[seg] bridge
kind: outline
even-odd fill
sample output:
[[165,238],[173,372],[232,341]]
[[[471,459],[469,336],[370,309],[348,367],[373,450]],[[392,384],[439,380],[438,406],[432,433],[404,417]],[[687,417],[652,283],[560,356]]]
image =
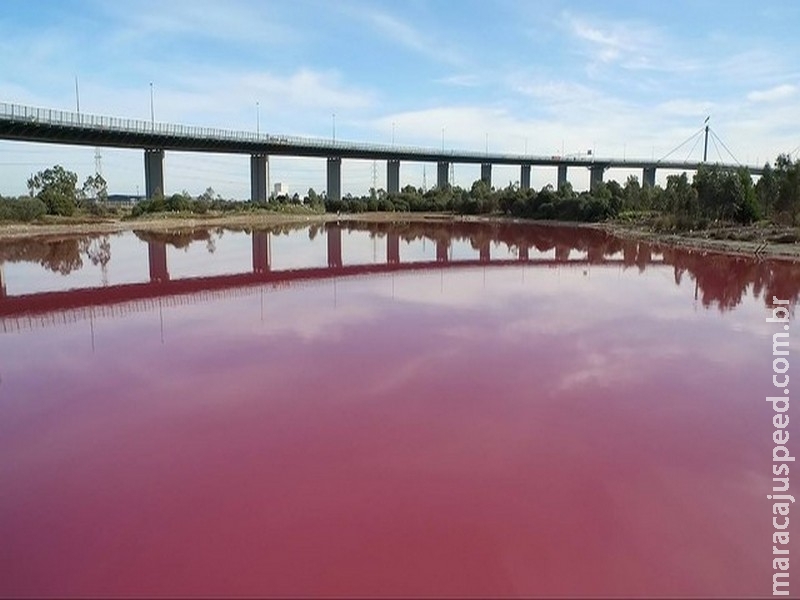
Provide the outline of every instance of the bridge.
[[450,252],[451,240],[436,239],[435,260],[403,262],[400,257],[401,234],[392,231],[385,235],[385,262],[369,264],[344,264],[342,258],[342,227],[336,224],[326,227],[327,245],[327,266],[279,270],[272,270],[272,234],[268,231],[252,231],[252,269],[246,272],[212,276],[172,279],[169,273],[167,243],[160,241],[148,241],[149,281],[114,285],[12,295],[6,293],[7,286],[0,267],[0,333],[99,316],[111,316],[166,305],[184,304],[198,299],[204,301],[219,297],[238,296],[267,287],[274,289],[336,279],[427,270],[440,270],[485,267],[527,266],[545,268],[562,267],[585,268],[590,265],[663,264],[663,259],[653,259],[650,245],[635,243],[625,251],[625,257],[606,257],[602,246],[590,246],[576,257],[570,245],[557,241],[550,256],[530,257],[532,245],[518,244],[515,259],[491,257],[491,238],[475,240],[477,257],[453,260]]
[[[343,159],[365,159],[386,161],[387,175],[387,192],[391,194],[400,192],[400,166],[402,161],[437,163],[437,186],[442,189],[449,185],[449,171],[452,164],[481,164],[481,180],[491,185],[492,165],[518,165],[520,169],[520,185],[522,189],[530,189],[532,167],[555,167],[557,172],[556,184],[559,188],[568,181],[568,169],[580,167],[589,169],[592,190],[602,181],[607,169],[641,169],[643,186],[655,186],[657,169],[682,170],[696,170],[705,162],[690,161],[602,158],[591,156],[571,157],[479,152],[352,142],[190,126],[94,115],[5,103],[0,103],[0,139],[20,141],[142,149],[144,153],[145,189],[148,199],[159,193],[164,194],[164,153],[168,150],[241,154],[250,155],[251,201],[264,203],[268,198],[267,181],[267,164],[269,155],[327,158],[327,197],[340,200],[342,187],[341,164]],[[760,175],[763,169],[756,166],[746,166],[753,175]],[[740,164],[716,163],[724,169],[740,168]]]

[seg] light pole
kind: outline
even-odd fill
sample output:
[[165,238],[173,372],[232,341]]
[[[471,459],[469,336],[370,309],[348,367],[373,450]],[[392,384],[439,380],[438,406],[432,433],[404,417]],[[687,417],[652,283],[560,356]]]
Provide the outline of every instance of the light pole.
[[153,84],[154,83],[150,82],[150,101],[151,123],[151,128],[154,128],[154,99]]
[[336,117],[335,113],[332,113],[332,137],[334,143],[336,139]]
[[395,142],[395,126],[396,126],[395,122],[392,122],[392,146],[394,146]]
[[260,106],[258,101],[256,102],[257,114],[257,135],[260,135]]
[[445,127],[442,127],[441,133],[442,143],[442,152],[444,152],[445,142],[444,143],[445,131]]
[[488,138],[489,136],[488,131],[485,135],[485,152],[488,157]]

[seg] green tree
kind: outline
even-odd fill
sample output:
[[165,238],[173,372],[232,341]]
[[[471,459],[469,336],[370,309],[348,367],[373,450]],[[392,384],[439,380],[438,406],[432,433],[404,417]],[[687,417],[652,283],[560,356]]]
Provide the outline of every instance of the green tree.
[[763,215],[769,215],[772,211],[779,193],[779,182],[775,172],[770,164],[766,162],[761,176],[755,187],[756,196]]
[[777,199],[775,206],[777,212],[790,219],[793,226],[797,224],[797,218],[800,211],[800,161],[794,162],[789,155],[780,155],[776,160],[776,166],[775,170],[778,181],[778,190]]
[[74,172],[65,170],[62,166],[57,165],[52,168],[41,171],[30,177],[27,182],[30,195],[39,199],[46,205],[48,214],[70,216],[75,212],[77,201],[77,195],[76,186],[78,178]]
[[627,179],[623,189],[623,210],[641,210],[649,208],[649,206],[644,206],[643,200],[642,189],[638,178],[634,175],[630,175]]
[[98,173],[93,176],[88,176],[83,185],[81,190],[83,198],[97,202],[103,203],[107,202],[108,197],[106,180]]
[[670,175],[667,179],[667,184],[664,194],[664,203],[668,211],[672,213],[676,216],[676,225],[680,228],[684,228],[691,227],[695,222],[699,214],[699,208],[698,195],[696,190],[688,181],[686,173],[685,172],[680,175]]

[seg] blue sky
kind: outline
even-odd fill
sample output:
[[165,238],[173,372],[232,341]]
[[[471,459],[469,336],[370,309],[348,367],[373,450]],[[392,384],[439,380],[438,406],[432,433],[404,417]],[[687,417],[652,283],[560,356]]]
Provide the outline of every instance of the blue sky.
[[[76,104],[75,81],[78,77],[82,112],[149,120],[150,86],[153,82],[155,119],[159,121],[249,130],[283,134],[330,137],[335,120],[336,138],[389,143],[416,145],[455,148],[491,150],[547,155],[593,151],[597,156],[662,157],[700,128],[709,114],[712,127],[740,162],[760,163],[800,147],[800,37],[800,3],[769,1],[571,2],[369,1],[124,1],[4,0],[0,26],[0,101],[72,110]],[[248,157],[167,153],[165,180],[166,193],[185,189],[196,195],[210,185],[225,196],[249,197]],[[59,162],[83,178],[95,171],[95,149],[0,142],[0,194],[23,194],[30,173]],[[112,192],[133,192],[144,187],[141,151],[100,149],[102,170]],[[271,160],[271,182],[284,181],[292,191],[325,190],[325,168],[322,160],[277,158]],[[374,181],[372,161],[344,161],[343,190],[364,194]],[[430,185],[436,178],[434,165],[402,164],[401,184]],[[494,167],[493,182],[498,187],[520,178],[516,167]],[[456,165],[455,182],[466,186],[479,176],[479,166]],[[532,182],[538,187],[555,179],[554,171],[535,168]],[[578,189],[588,186],[588,171],[569,174]],[[377,186],[385,187],[385,164],[376,164]],[[612,171],[606,176],[623,180],[628,173]],[[690,145],[672,157],[688,158]]]

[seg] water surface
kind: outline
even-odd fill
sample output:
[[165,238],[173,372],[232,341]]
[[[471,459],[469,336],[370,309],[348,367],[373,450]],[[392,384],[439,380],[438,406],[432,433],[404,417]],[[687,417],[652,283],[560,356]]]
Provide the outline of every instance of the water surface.
[[1,244],[0,356],[0,596],[83,595],[568,596],[770,595],[771,591],[771,408],[763,400],[771,391],[771,333],[764,310],[773,295],[795,301],[800,290],[800,267],[618,240],[594,230],[516,225],[345,223],[258,231],[208,230],[30,241]]

